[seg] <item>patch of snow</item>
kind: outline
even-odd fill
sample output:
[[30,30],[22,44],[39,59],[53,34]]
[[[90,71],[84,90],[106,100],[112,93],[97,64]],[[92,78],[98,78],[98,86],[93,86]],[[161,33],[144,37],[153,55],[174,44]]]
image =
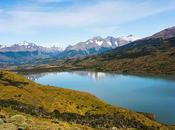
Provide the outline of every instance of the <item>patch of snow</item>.
[[90,43],[94,43],[92,42],[94,41],[90,40],[89,39]]
[[27,46],[31,44],[25,41],[22,42],[17,45],[23,46]]
[[116,41],[115,40],[115,45],[118,46],[119,46],[118,42]]
[[88,41],[86,42],[85,43],[85,44],[89,44],[89,41]]
[[132,42],[137,40],[140,39],[132,35],[130,35],[126,36],[120,37],[120,39],[130,42]]
[[0,49],[5,48],[7,46],[5,45],[0,45]]
[[106,42],[111,46],[112,46],[112,43],[109,41]]
[[103,44],[103,41],[94,40],[96,41],[94,42],[100,46]]

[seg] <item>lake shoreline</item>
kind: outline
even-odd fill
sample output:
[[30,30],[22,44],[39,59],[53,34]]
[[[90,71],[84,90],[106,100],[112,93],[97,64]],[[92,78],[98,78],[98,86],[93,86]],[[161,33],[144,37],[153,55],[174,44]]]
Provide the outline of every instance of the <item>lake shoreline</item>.
[[[33,118],[42,119],[47,119],[53,122],[63,121],[64,122],[71,125],[74,124],[92,128],[97,129],[113,129],[114,127],[117,129],[126,129],[131,128],[147,130],[162,129],[170,129],[171,126],[159,123],[159,122],[152,120],[152,115],[148,114],[139,113],[126,109],[119,107],[112,106],[102,100],[91,94],[86,92],[83,92],[62,88],[39,84],[25,78],[17,74],[6,71],[0,71],[0,75],[1,77],[0,82],[0,86],[3,91],[0,91],[1,100],[0,103],[0,108],[3,112],[11,115],[12,116],[18,113],[29,116]],[[31,127],[31,122],[27,122],[26,127]]]
[[[66,88],[74,90],[76,90],[84,92],[88,92],[94,95],[108,103],[116,106],[120,106],[137,112],[152,113],[157,116],[156,117],[156,121],[159,117],[159,114],[157,114],[157,110],[158,112],[162,106],[166,106],[171,104],[169,104],[164,103],[161,99],[161,98],[165,98],[166,99],[168,95],[166,94],[171,94],[174,90],[173,83],[174,85],[174,81],[173,79],[169,79],[166,77],[153,77],[141,75],[131,75],[125,74],[125,75],[113,72],[111,73],[100,72],[88,71],[74,71],[70,71],[49,72],[41,73],[26,73],[30,76],[31,74],[31,79],[36,78],[35,82],[47,85],[56,86],[58,86],[62,88]],[[154,95],[157,95],[157,98],[160,100],[161,106],[157,108],[156,102],[155,104],[156,99],[154,99]],[[150,106],[148,105],[153,104],[152,108],[156,107],[151,112],[149,108],[147,111],[146,107],[144,111],[143,107],[146,106]],[[120,99],[124,94],[126,98],[124,101],[120,100]],[[162,89],[169,90],[171,90],[170,93],[167,93],[167,91],[162,91]],[[77,81],[85,82],[87,84],[82,84]],[[169,100],[165,100],[165,102],[169,102]],[[134,90],[134,93],[129,92],[132,91]],[[25,74],[23,73],[19,73],[23,75]],[[89,86],[93,86],[94,87],[89,87]],[[148,101],[147,99],[149,99],[149,103]],[[127,106],[127,102],[129,103]],[[135,93],[136,90],[137,93]],[[110,93],[110,95],[107,94]],[[93,77],[96,76],[98,77]],[[98,79],[93,79],[96,78]],[[109,98],[104,98],[107,97]],[[173,124],[175,123],[170,123]]]
[[130,72],[113,71],[108,71],[95,69],[91,69],[77,68],[67,68],[61,69],[58,67],[52,67],[48,68],[40,68],[24,69],[18,69],[10,70],[10,71],[16,72],[20,74],[31,74],[42,73],[57,72],[65,72],[80,71],[84,71],[97,72],[112,73],[118,74],[129,75],[139,76],[140,78],[140,76],[143,77],[141,76],[146,77],[154,77],[161,78],[163,77],[165,79],[175,80],[175,74],[162,74],[148,73],[140,72],[142,73],[136,72],[132,72],[128,73]]

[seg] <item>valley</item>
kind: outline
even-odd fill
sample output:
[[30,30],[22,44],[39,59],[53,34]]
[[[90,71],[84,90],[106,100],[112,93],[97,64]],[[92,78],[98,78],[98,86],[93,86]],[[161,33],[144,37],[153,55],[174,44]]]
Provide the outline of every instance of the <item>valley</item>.
[[[157,86],[157,91],[161,91],[157,94],[157,98],[164,99],[168,99],[165,95],[171,96],[173,98],[174,87],[175,63],[175,28],[171,27],[148,37],[124,44],[126,45],[119,46],[101,51],[96,52],[91,54],[80,51],[81,49],[76,50],[76,53],[65,54],[63,59],[58,56],[63,52],[56,53],[50,52],[39,52],[35,50],[25,51],[1,52],[1,56],[0,85],[0,116],[2,124],[0,128],[11,127],[15,130],[18,129],[28,130],[37,129],[43,129],[46,127],[54,129],[82,129],[89,130],[102,129],[106,130],[110,129],[133,130],[171,130],[175,129],[174,127],[167,124],[173,125],[173,114],[169,113],[167,119],[162,115],[161,123],[154,119],[158,110],[160,115],[168,111],[165,107],[163,112],[154,105],[153,109],[146,107],[148,109],[134,109],[131,107],[126,107],[130,105],[133,106],[138,105],[143,107],[147,104],[138,103],[136,99],[133,104],[128,104],[123,101],[120,101],[120,94],[124,95],[126,91],[121,89],[117,91],[119,97],[114,96],[118,102],[113,103],[113,100],[108,100],[102,96],[100,96],[94,91],[103,91],[103,89],[91,91],[88,91],[90,86],[96,85],[96,83],[89,84],[88,89],[83,89],[84,84],[79,84],[80,81],[87,84],[90,82],[84,79],[78,80],[71,75],[69,75],[71,78],[65,81],[63,79],[67,78],[63,76],[60,82],[70,82],[72,78],[76,81],[77,86],[71,87],[74,83],[70,84],[66,89],[67,84],[63,84],[61,89],[59,84],[52,84],[59,80],[53,75],[44,80],[45,81],[49,80],[49,82],[34,82],[20,75],[32,75],[31,79],[38,76],[34,74],[42,74],[50,72],[61,72],[64,76],[65,73],[73,73],[79,71],[80,75],[83,76],[88,72],[99,73],[103,76],[107,73],[111,72],[120,77],[123,73],[123,79],[127,81],[123,84],[125,85],[119,84],[120,87],[127,87],[128,91],[130,87],[136,91],[138,86],[142,87],[134,81],[134,86],[130,85],[126,85],[130,80],[145,83],[145,92],[142,96],[140,91],[134,95],[143,100],[139,102],[146,103],[148,99],[152,101],[158,103],[154,98],[150,96],[150,92],[155,96],[156,93],[153,87]],[[113,88],[111,91],[117,89],[114,82],[108,77],[109,81],[105,82],[99,86],[105,87],[109,86]],[[170,77],[170,82],[169,79],[152,78],[148,76],[156,76]],[[11,62],[11,58],[7,60],[4,54],[12,57],[15,62]],[[172,85],[171,90],[172,93],[167,93],[169,91],[166,85]],[[68,48],[74,48],[79,47],[80,43]],[[95,45],[100,44],[99,41],[103,41],[98,37],[98,41]],[[28,46],[32,46],[31,48],[36,45],[26,43]],[[146,91],[151,86],[152,86],[147,94]],[[126,96],[130,100],[135,98]],[[81,43],[81,45],[89,45],[90,43],[87,44]],[[20,119],[24,123],[18,123]],[[160,107],[162,104],[162,100],[160,100]],[[56,81],[50,79],[53,78],[57,79]],[[161,93],[164,87],[165,92]],[[142,98],[145,95],[150,97]],[[26,48],[26,44],[21,46]],[[127,76],[132,77],[127,80]],[[144,75],[149,77],[144,79]],[[172,100],[166,100],[166,102],[170,102]],[[149,85],[147,82],[154,83]],[[48,57],[48,54],[54,57]],[[90,93],[94,94],[95,96],[91,95]],[[112,83],[111,85],[106,82]],[[108,43],[106,41],[102,43]],[[108,91],[104,89],[106,93]]]
[[175,44],[175,0],[89,0],[0,0],[0,130],[175,130]]

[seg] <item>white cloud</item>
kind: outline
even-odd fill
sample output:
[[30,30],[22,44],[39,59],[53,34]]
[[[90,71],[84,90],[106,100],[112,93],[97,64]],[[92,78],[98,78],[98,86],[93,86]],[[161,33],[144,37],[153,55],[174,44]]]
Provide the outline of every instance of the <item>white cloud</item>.
[[[136,4],[118,1],[114,1],[108,0],[110,1],[103,1],[97,4],[93,4],[90,6],[84,5],[72,7],[62,10],[57,11],[55,10],[49,11],[35,10],[37,9],[33,10],[30,8],[30,10],[17,9],[11,10],[1,10],[0,8],[0,32],[11,32],[13,33],[34,32],[38,30],[38,28],[57,28],[61,27],[70,28],[75,28],[88,27],[90,28],[103,26],[107,26],[106,28],[108,28],[108,26],[113,26],[123,23],[138,19],[149,16],[153,15],[166,11],[170,10],[175,9],[174,4],[169,3],[165,6],[163,6],[153,5],[147,2],[141,3]],[[59,2],[63,0],[38,0],[36,1],[47,2],[52,2],[56,1]]]

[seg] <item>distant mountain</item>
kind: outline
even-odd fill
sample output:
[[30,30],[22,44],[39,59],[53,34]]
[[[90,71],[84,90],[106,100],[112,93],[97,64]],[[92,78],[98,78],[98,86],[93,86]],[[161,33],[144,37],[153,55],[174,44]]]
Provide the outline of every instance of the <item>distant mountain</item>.
[[70,45],[63,50],[62,48],[54,46],[52,47],[45,47],[38,45],[37,45],[34,43],[30,43],[25,41],[18,44],[16,44],[9,46],[4,46],[0,45],[0,63],[11,64],[20,64],[29,63],[37,60],[34,59],[61,59],[68,58],[81,57],[86,56],[99,54],[104,52],[124,45],[136,40],[137,38],[132,35],[130,35],[125,37],[120,37],[116,38],[108,36],[109,37],[103,38],[99,37],[95,37],[84,42],[80,42],[74,45]]
[[63,51],[61,48],[57,47],[54,46],[49,48],[47,47],[45,47],[39,46],[33,43],[30,43],[25,41],[18,44],[15,44],[11,46],[0,46],[0,63],[3,64],[23,64],[32,62],[32,63],[38,59],[55,58],[56,58],[59,53]]
[[39,46],[34,43],[30,43],[25,41],[18,44],[15,44],[11,46],[7,47],[2,47],[1,45],[0,52],[26,52],[24,51],[32,52],[36,51],[41,52],[61,52],[62,50],[62,48],[56,47],[55,46],[51,47],[50,48],[46,47]]
[[99,37],[95,37],[84,42],[80,42],[72,46],[71,45],[66,48],[60,55],[60,57],[79,57],[84,56],[97,54],[102,53],[109,50],[114,49],[114,48],[119,47],[134,41],[138,39],[132,35],[130,35],[125,37],[120,37],[116,38],[109,36],[105,38]]
[[125,36],[117,38],[117,40],[118,46],[122,46],[135,41],[140,39],[138,38],[137,37],[132,35],[127,35],[129,36]]
[[0,45],[0,49],[5,47],[6,46]]
[[102,48],[107,48],[111,49],[127,44],[136,40],[138,39],[132,35],[130,35],[125,37],[120,37],[116,38],[109,36],[105,38],[97,37],[95,37],[84,42],[81,42],[76,44],[72,46],[68,46],[66,49],[67,51],[71,50],[75,50],[77,51],[81,50],[89,52],[88,51],[88,50],[93,49],[97,51],[98,51]]
[[168,28],[161,31],[155,34],[150,37],[147,38],[159,38],[166,39],[170,38],[175,37],[175,25],[174,27]]
[[[59,62],[53,61],[55,62],[51,64],[54,65],[54,63],[63,70],[74,69],[74,70],[78,69],[82,70],[85,69],[101,71],[114,71],[119,73],[144,74],[163,74],[174,75],[175,73],[175,27],[172,27],[159,32],[149,37],[138,40],[135,41],[108,51],[99,55],[90,56],[83,58],[79,58],[69,59]],[[56,65],[54,67],[57,69]],[[49,69],[48,67],[47,70]]]
[[116,39],[112,37],[108,37],[105,39],[104,39],[100,37],[94,37],[94,38],[87,40],[88,41],[78,43],[72,46],[68,46],[66,49],[67,51],[72,50],[80,51],[78,50],[80,50],[89,52],[87,51],[93,48],[97,51],[101,49],[99,48],[114,48],[118,46],[117,43]]

